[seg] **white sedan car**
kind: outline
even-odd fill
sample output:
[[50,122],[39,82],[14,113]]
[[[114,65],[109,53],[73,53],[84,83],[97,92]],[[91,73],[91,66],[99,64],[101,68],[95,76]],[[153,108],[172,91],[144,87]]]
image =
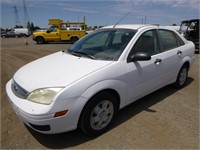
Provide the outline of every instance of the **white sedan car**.
[[7,84],[6,89],[8,97],[16,113],[26,125],[39,132],[48,134],[59,133],[76,129],[78,126],[82,131],[91,136],[95,136],[103,133],[109,129],[117,115],[118,110],[139,99],[150,93],[170,84],[174,84],[178,88],[183,87],[187,81],[188,71],[194,60],[194,44],[180,36],[176,31],[162,27],[147,25],[117,25],[102,28],[86,36],[74,44],[69,49],[55,53],[32,62],[19,69]]

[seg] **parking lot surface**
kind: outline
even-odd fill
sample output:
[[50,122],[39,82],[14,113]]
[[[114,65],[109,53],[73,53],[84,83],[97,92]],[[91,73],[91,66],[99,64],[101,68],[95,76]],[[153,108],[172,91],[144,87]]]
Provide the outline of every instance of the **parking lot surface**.
[[43,149],[47,148],[64,149],[70,148],[71,149],[199,149],[199,69],[199,54],[195,54],[196,58],[194,64],[189,72],[189,78],[186,86],[180,90],[175,89],[171,86],[165,87],[145,97],[123,109],[119,113],[115,124],[107,133],[95,138],[91,138],[84,135],[81,131],[77,130],[60,134],[48,135],[38,133],[30,129],[23,124],[16,115],[7,99],[5,91],[5,86],[8,81],[20,67],[34,60],[55,52],[68,48],[72,44],[66,43],[52,43],[41,45],[37,45],[30,37],[26,39],[27,43],[26,44],[24,38],[17,38],[1,39],[1,149]]

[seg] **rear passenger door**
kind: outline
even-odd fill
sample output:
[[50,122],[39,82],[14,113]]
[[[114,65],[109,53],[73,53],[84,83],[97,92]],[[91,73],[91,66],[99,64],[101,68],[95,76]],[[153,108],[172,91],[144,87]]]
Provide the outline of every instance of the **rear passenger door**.
[[[138,39],[129,54],[127,61],[127,103],[130,103],[162,87],[175,81],[180,68],[179,69],[182,58],[182,52],[180,48],[184,43],[173,31],[167,30],[150,30],[143,33]],[[143,52],[147,53],[151,55],[151,60],[145,61],[138,61],[132,62],[128,61],[130,57],[134,55],[139,52]]]
[[163,80],[164,84],[168,84],[175,81],[178,73],[180,69],[181,61],[183,57],[183,52],[181,48],[182,45],[184,45],[184,43],[181,38],[177,36],[175,32],[168,30],[159,29],[158,32],[159,37],[162,47],[162,52],[161,56],[162,62],[162,67],[164,68],[163,73]]

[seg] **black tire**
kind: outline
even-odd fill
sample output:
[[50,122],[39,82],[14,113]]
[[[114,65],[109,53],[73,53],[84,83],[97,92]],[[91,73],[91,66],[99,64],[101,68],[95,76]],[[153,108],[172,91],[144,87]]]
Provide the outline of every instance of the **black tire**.
[[43,37],[37,37],[36,40],[37,44],[41,44],[45,43],[45,41]]
[[71,37],[70,40],[72,44],[73,44],[80,39],[77,38],[79,37]]
[[90,136],[97,136],[104,133],[105,132],[110,128],[117,114],[119,107],[118,100],[117,102],[116,96],[107,92],[103,92],[96,95],[87,103],[82,112],[79,123],[79,126],[84,133]]
[[180,88],[184,87],[187,81],[188,76],[188,72],[189,68],[188,65],[184,64],[186,65],[183,65],[179,72],[175,83],[174,84],[175,88],[181,89]]

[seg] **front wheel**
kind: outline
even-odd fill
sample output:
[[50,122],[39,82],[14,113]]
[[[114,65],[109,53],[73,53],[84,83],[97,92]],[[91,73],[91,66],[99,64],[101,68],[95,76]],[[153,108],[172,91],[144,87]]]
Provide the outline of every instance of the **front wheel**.
[[186,84],[188,76],[188,69],[189,69],[187,65],[183,65],[183,66],[180,70],[178,75],[177,78],[176,83],[175,81],[174,85],[176,88],[181,88]]
[[43,44],[45,41],[43,37],[37,37],[36,40],[37,44]]
[[117,100],[115,96],[107,92],[103,92],[98,94],[89,101],[89,102],[84,109],[81,116],[80,121],[80,127],[84,133],[85,133],[90,136],[96,136],[101,134],[108,130],[112,124],[117,113],[118,109],[118,104]]

